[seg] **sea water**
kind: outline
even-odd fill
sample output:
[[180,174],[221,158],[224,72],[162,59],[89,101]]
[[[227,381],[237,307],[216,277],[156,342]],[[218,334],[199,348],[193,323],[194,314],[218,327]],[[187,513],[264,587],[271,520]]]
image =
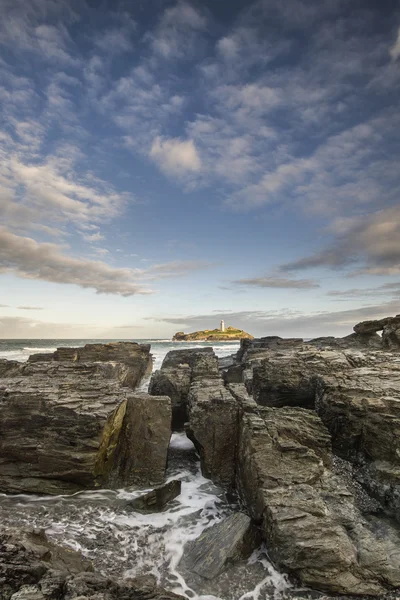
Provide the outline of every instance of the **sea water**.
[[[202,476],[198,457],[192,444],[183,433],[173,433],[171,440],[166,480],[181,479],[182,492],[162,513],[144,515],[132,510],[128,502],[147,490],[128,489],[87,491],[68,496],[0,495],[0,522],[5,526],[31,526],[44,529],[50,539],[79,551],[93,562],[94,568],[104,574],[127,578],[147,574],[153,574],[159,583],[170,590],[196,600],[279,600],[310,597],[307,591],[293,588],[285,575],[278,572],[268,559],[268,550],[264,545],[257,549],[248,560],[237,564],[212,581],[208,581],[187,571],[180,564],[187,543],[199,536],[204,530],[219,522],[239,508],[226,500],[224,490]],[[0,340],[0,358],[23,361],[32,353],[53,351],[60,346],[82,346],[87,343],[107,342],[116,340]],[[155,369],[159,368],[166,353],[171,349],[212,346],[219,357],[226,356],[237,351],[239,343],[183,342],[175,343],[168,340],[131,340],[150,344]]]

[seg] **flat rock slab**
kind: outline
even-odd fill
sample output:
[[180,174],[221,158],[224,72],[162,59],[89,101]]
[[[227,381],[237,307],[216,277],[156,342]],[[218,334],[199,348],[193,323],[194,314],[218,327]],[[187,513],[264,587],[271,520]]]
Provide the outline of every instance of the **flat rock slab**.
[[174,480],[158,487],[151,491],[132,500],[127,503],[127,507],[139,512],[148,513],[159,512],[163,510],[167,504],[180,495],[181,491],[181,480]]
[[218,576],[232,564],[237,561],[248,558],[257,547],[260,541],[260,535],[249,517],[243,513],[236,513],[203,532],[195,541],[190,543],[184,559],[185,566],[190,570],[207,579],[212,579]]

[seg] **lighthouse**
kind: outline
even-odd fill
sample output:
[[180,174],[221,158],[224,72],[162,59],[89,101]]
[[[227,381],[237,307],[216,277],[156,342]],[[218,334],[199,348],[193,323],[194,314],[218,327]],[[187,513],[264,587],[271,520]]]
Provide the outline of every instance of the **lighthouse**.
[[220,330],[221,332],[225,332],[225,327],[224,320],[221,320],[220,325]]

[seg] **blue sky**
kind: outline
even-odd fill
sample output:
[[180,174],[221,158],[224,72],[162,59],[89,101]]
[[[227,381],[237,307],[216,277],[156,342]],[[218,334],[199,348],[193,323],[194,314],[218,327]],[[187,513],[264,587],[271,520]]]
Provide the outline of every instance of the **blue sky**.
[[0,0],[0,211],[0,337],[97,337],[124,338],[169,337],[176,331],[217,326],[221,318],[256,335],[280,334],[306,336],[349,333],[356,321],[394,314],[399,311],[400,287],[400,7],[397,0],[316,0],[198,1]]

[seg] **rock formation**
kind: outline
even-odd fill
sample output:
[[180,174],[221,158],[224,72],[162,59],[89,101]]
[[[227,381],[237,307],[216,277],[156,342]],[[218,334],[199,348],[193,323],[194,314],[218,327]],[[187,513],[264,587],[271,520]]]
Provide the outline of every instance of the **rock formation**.
[[[397,443],[400,438],[400,362],[393,350],[397,350],[398,322],[396,317],[382,320],[378,324],[356,327],[355,333],[345,338],[320,338],[306,343],[301,340],[272,337],[243,341],[235,358],[222,360],[218,375],[215,358],[210,352],[188,351],[179,358],[173,351],[159,373],[154,375],[154,382],[168,381],[168,385],[179,391],[179,404],[186,412],[188,434],[198,449],[204,474],[229,489],[235,487],[254,522],[260,525],[270,556],[276,565],[299,578],[306,585],[335,594],[379,596],[400,587],[400,530],[382,514],[398,518],[400,511],[400,454]],[[376,335],[379,326],[387,337]],[[165,393],[162,384],[157,393]]]
[[90,563],[73,550],[62,548],[48,541],[44,533],[40,531],[0,530],[0,600],[82,600],[89,598],[100,600],[145,600],[178,600],[182,597],[158,587],[154,577],[142,577],[135,579],[124,579],[118,580],[106,577],[94,572]]
[[260,534],[246,514],[238,512],[233,514],[204,532],[185,549],[184,564],[186,568],[207,579],[214,579],[235,562],[248,558],[258,546],[260,541]]
[[147,369],[150,358],[149,347],[123,343],[110,345],[98,344],[80,349],[59,349],[50,361],[35,358],[24,364],[2,361],[0,365],[0,491],[15,493],[25,492],[54,494],[69,493],[98,486],[118,487],[129,485],[153,485],[163,482],[170,436],[171,408],[169,398],[151,396],[131,391],[132,386],[139,382]]

